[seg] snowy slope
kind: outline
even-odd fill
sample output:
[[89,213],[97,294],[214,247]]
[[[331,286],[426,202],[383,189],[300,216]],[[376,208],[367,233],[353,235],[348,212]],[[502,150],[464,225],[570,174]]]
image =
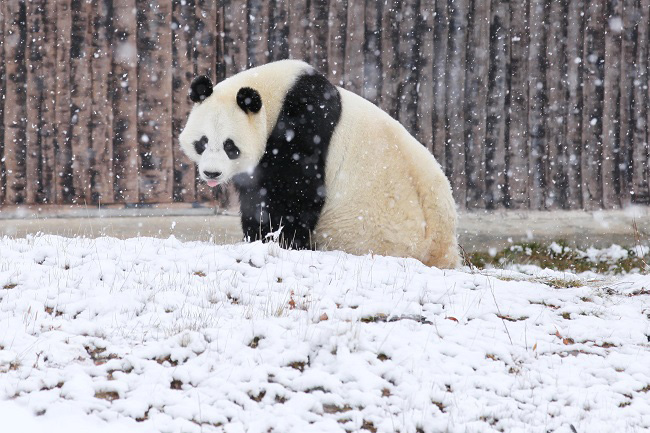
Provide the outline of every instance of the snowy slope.
[[4,433],[45,431],[52,432],[376,432],[638,432],[650,430],[650,276],[635,275],[584,279],[579,287],[559,288],[544,283],[544,274],[535,279],[510,271],[491,271],[490,275],[428,268],[413,260],[280,250],[275,244],[244,244],[225,246],[144,238],[123,241],[111,238],[89,239],[40,236],[31,239],[0,239],[0,431]]

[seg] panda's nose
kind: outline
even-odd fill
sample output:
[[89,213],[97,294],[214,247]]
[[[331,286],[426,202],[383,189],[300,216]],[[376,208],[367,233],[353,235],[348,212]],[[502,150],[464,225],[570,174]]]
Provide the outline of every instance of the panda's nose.
[[203,171],[204,176],[209,179],[214,179],[220,176],[221,174],[221,172],[217,172]]

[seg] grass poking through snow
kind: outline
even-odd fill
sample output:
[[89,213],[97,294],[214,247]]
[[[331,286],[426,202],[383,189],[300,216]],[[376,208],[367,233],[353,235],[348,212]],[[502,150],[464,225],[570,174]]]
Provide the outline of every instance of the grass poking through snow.
[[[502,268],[512,265],[533,265],[541,268],[580,273],[589,271],[604,274],[623,274],[634,272],[650,271],[650,248],[644,245],[639,245],[632,248],[625,248],[615,245],[605,249],[597,249],[593,248],[583,249],[569,247],[563,240],[547,245],[533,242],[514,244],[500,251],[468,253],[466,261],[471,266],[481,269],[492,267]],[[568,287],[564,281],[548,281],[552,284],[557,283],[557,287]]]

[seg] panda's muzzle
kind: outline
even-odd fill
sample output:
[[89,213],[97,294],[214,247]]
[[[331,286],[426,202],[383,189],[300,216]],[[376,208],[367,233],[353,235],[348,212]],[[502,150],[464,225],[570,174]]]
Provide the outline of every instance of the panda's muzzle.
[[222,173],[221,172],[217,172],[203,171],[203,175],[208,179],[215,179],[219,177]]

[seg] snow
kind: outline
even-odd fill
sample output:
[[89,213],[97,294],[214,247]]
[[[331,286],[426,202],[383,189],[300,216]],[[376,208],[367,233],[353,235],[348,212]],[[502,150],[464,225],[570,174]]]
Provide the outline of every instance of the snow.
[[[510,270],[442,271],[409,259],[284,250],[270,242],[221,246],[170,239],[66,238],[42,235],[23,239],[0,239],[0,416],[3,432],[28,432],[316,432],[372,431],[383,432],[561,432],[648,431],[650,422],[650,276],[638,274],[595,278],[530,267],[526,273]],[[552,278],[570,278],[576,287],[558,289],[548,282]],[[606,253],[614,256],[622,254],[614,248]]]
[[609,23],[609,29],[613,31],[615,33],[620,33],[624,30],[624,26],[623,19],[619,16],[612,16],[609,20],[608,25]]

